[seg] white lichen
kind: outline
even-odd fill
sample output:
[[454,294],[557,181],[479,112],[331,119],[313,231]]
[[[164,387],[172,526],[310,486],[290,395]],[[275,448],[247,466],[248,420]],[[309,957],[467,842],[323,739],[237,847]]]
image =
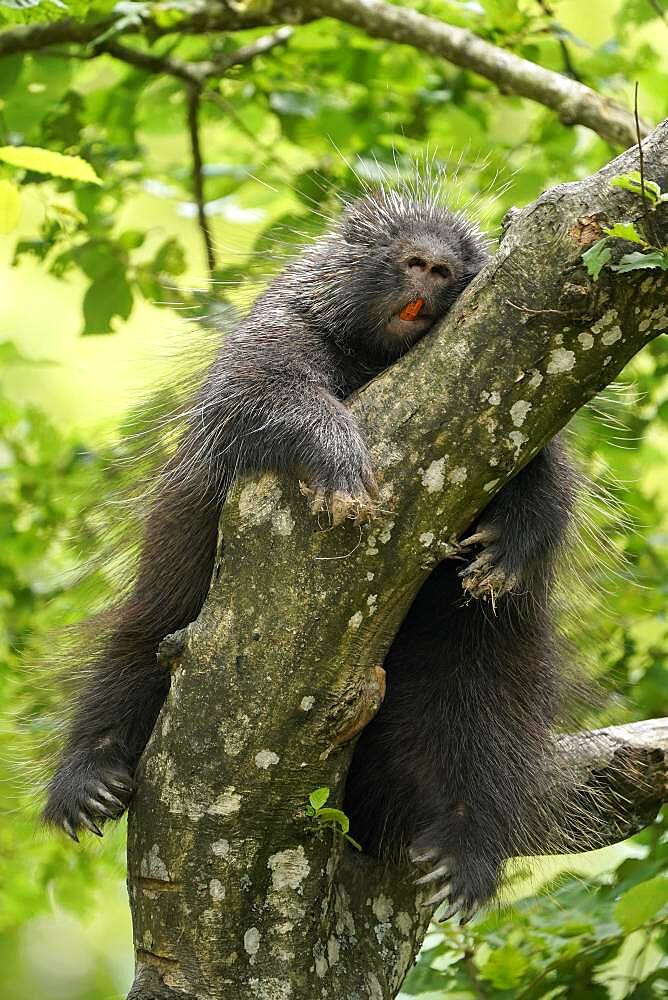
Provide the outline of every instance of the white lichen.
[[550,352],[550,359],[547,366],[547,370],[548,374],[560,374],[572,370],[576,362],[576,358],[574,352],[563,348],[558,348]]
[[272,514],[272,529],[274,533],[283,536],[287,536],[291,534],[294,528],[294,522],[290,510],[287,506],[279,509]]
[[310,872],[310,867],[303,848],[300,844],[297,848],[284,850],[269,857],[267,865],[271,873],[273,891],[278,891],[288,888],[301,891],[301,884]]
[[253,926],[246,930],[243,940],[244,944],[244,948],[248,955],[251,956],[251,964],[260,947],[261,934],[257,927]]
[[301,699],[300,705],[300,709],[305,712],[307,712],[311,710],[315,704],[315,700],[314,696],[308,695]]
[[435,536],[433,532],[429,531],[430,532],[423,532],[419,537],[420,544],[426,548],[432,545],[434,540]]
[[381,893],[380,895],[373,900],[372,907],[373,913],[380,922],[386,923],[391,919],[394,909],[394,903],[390,898]]
[[584,351],[588,351],[593,347],[594,343],[594,339],[591,333],[585,331],[578,335],[578,339]]
[[209,815],[216,815],[225,816],[232,815],[240,811],[241,803],[241,798],[240,794],[236,793],[233,786],[229,786],[209,807],[206,811]]
[[325,950],[321,942],[317,942],[314,946],[313,950],[315,971],[318,978],[322,979],[327,973],[329,967],[327,959],[325,956]]
[[518,431],[512,431],[508,436],[510,442],[514,448],[517,454],[521,449],[523,444],[527,442],[528,438],[522,432]]
[[355,631],[359,628],[363,621],[363,616],[362,612],[358,611],[348,620],[348,627]]
[[448,475],[448,480],[454,484],[461,484],[466,481],[468,473],[465,466],[457,466]]
[[340,954],[340,946],[338,941],[334,936],[330,936],[327,943],[327,956],[330,968],[338,962]]
[[519,427],[522,426],[528,413],[532,407],[531,403],[525,400],[518,400],[510,409],[510,416],[515,427]]
[[489,401],[491,405],[496,406],[500,405],[501,399],[501,394],[497,391],[492,391],[489,396]]
[[225,888],[219,879],[211,879],[209,883],[209,893],[214,902],[221,902],[225,897]]
[[142,859],[140,865],[140,874],[142,877],[151,878],[163,881],[169,881],[169,874],[166,865],[159,855],[159,846],[157,843],[152,846],[150,850]]
[[614,326],[602,335],[601,340],[604,345],[609,346],[616,342],[622,338],[622,332],[620,326]]
[[269,750],[261,750],[254,757],[256,767],[267,770],[272,766],[278,763],[280,759],[278,755],[273,751]]
[[368,995],[368,1000],[383,1000],[383,991],[378,979],[374,973],[367,973]]
[[226,857],[230,851],[230,845],[229,841],[225,839],[214,842],[211,846],[211,852],[217,857]]
[[443,488],[445,480],[444,468],[445,464],[445,456],[443,458],[433,461],[422,476],[422,485],[425,486],[429,493],[440,492]]
[[483,490],[486,492],[491,492],[499,482],[499,478],[489,481],[483,485]]

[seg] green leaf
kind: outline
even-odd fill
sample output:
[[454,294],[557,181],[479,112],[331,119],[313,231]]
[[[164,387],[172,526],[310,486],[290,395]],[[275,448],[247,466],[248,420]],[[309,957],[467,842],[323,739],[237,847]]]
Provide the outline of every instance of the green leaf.
[[125,250],[135,249],[142,246],[146,238],[146,233],[139,230],[125,230],[118,238],[119,243]]
[[[615,177],[610,181],[611,186],[621,188],[642,196],[643,192],[643,183],[640,172],[636,170]],[[662,194],[660,186],[656,182],[646,179],[644,181],[644,196],[646,200],[650,202],[653,207],[662,200]]]
[[316,812],[323,806],[328,799],[330,794],[330,789],[327,787],[320,787],[309,794],[309,801],[311,805]]
[[0,148],[0,160],[13,166],[41,173],[49,174],[63,178],[98,184],[102,183],[89,163],[77,156],[70,156],[37,147],[27,146],[5,146]]
[[611,258],[612,252],[607,245],[607,237],[599,240],[590,247],[586,252],[581,255],[589,274],[595,282],[597,280],[601,270],[608,262]]
[[517,985],[528,968],[528,962],[524,955],[516,948],[508,944],[500,948],[495,949],[480,971],[480,975],[498,989],[503,990],[509,990]]
[[318,819],[323,822],[332,822],[340,826],[342,834],[348,833],[350,823],[346,814],[341,810],[333,808],[320,808],[317,812]]
[[153,261],[153,266],[156,272],[177,276],[183,274],[187,266],[184,249],[177,238],[168,238],[158,250]]
[[668,252],[664,251],[656,250],[647,253],[635,252],[622,256],[616,265],[611,265],[611,270],[622,273],[640,269],[657,268],[664,270],[668,270]]
[[604,227],[604,230],[608,236],[615,237],[631,242],[645,246],[649,245],[645,239],[638,233],[633,223],[619,223],[619,222],[609,227]]
[[620,897],[615,907],[615,917],[624,930],[629,933],[643,926],[652,920],[668,903],[668,877],[664,875],[658,875],[633,887]]
[[131,313],[133,302],[132,290],[122,268],[118,267],[93,280],[84,297],[83,310],[85,324],[83,335],[98,335],[113,332],[112,320],[116,317],[126,320]]
[[19,189],[15,184],[7,180],[0,180],[0,234],[6,235],[14,230],[17,226],[20,218],[21,210],[21,198]]

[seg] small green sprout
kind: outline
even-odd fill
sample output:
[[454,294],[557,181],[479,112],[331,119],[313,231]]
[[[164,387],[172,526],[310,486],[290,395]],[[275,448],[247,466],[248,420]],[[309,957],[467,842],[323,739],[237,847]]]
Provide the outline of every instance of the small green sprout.
[[[635,244],[643,249],[624,254],[616,264],[609,265],[612,271],[623,273],[640,269],[657,268],[668,271],[668,246],[659,246],[652,244],[644,234],[638,231],[633,222],[617,222],[609,227],[604,227],[605,236],[594,243],[582,256],[589,275],[597,282],[601,271],[609,262],[612,256],[611,240],[618,239]],[[632,171],[612,178],[610,185],[628,190],[644,198],[644,208],[654,211],[661,203],[668,203],[668,192],[664,193],[656,182],[644,179],[639,171]]]
[[333,829],[336,833],[340,835],[357,850],[362,851],[361,845],[349,835],[350,822],[346,814],[341,810],[330,807],[324,807],[330,796],[330,788],[322,787],[311,792],[309,796],[309,804],[306,808],[307,815],[315,820],[319,826]]

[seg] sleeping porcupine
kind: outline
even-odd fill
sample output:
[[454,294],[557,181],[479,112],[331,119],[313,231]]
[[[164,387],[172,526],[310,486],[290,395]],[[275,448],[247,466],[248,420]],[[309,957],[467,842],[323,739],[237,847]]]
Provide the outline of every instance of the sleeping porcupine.
[[[82,827],[101,836],[100,824],[123,813],[131,796],[133,775],[169,688],[169,674],[155,658],[160,640],[196,619],[206,596],[213,568],[220,511],[234,478],[267,470],[295,474],[313,486],[313,509],[330,509],[336,518],[372,512],[376,485],[364,439],[343,400],[403,354],[440,319],[488,259],[485,238],[468,220],[444,207],[438,199],[383,189],[352,202],[329,233],[310,246],[269,285],[240,324],[226,337],[197,394],[180,443],[163,470],[146,525],[132,593],[112,613],[112,625],[76,701],[63,755],[49,785],[44,818],[76,839]],[[368,852],[393,856],[410,844],[412,860],[432,867],[422,880],[436,889],[430,903],[450,898],[449,912],[469,913],[496,893],[503,861],[536,846],[539,808],[547,790],[552,725],[560,698],[560,664],[548,606],[555,557],[564,536],[572,503],[572,476],[557,442],[552,442],[506,485],[480,517],[463,549],[478,554],[462,572],[458,562],[441,562],[422,587],[386,658],[387,692],[381,710],[359,738],[348,778],[345,806],[354,833]],[[483,598],[494,590],[496,610]]]

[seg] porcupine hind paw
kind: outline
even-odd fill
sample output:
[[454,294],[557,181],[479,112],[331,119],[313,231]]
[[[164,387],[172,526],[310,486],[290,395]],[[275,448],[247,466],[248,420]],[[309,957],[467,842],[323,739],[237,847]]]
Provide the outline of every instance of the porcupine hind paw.
[[482,550],[459,574],[465,591],[473,597],[480,599],[488,599],[493,603],[506,594],[518,592],[522,585],[521,575],[508,547],[504,543],[504,537],[500,529],[491,522],[482,522],[474,534],[458,542],[460,549],[466,549],[476,545],[481,546]]
[[61,763],[49,785],[47,803],[43,812],[43,819],[48,824],[62,829],[74,840],[78,842],[78,833],[87,830],[101,837],[102,833],[100,827],[106,820],[119,818],[126,809],[133,793],[133,783],[131,771],[118,752],[109,753],[102,750],[80,750],[66,757]]
[[479,869],[476,875],[475,882],[458,866],[456,860],[450,855],[445,854],[436,846],[425,846],[427,842],[424,838],[414,843],[409,852],[412,862],[427,872],[415,880],[415,884],[424,888],[429,894],[421,904],[426,907],[446,907],[437,916],[438,922],[443,922],[459,915],[459,925],[466,925],[494,895],[497,882],[496,877],[484,880]]

